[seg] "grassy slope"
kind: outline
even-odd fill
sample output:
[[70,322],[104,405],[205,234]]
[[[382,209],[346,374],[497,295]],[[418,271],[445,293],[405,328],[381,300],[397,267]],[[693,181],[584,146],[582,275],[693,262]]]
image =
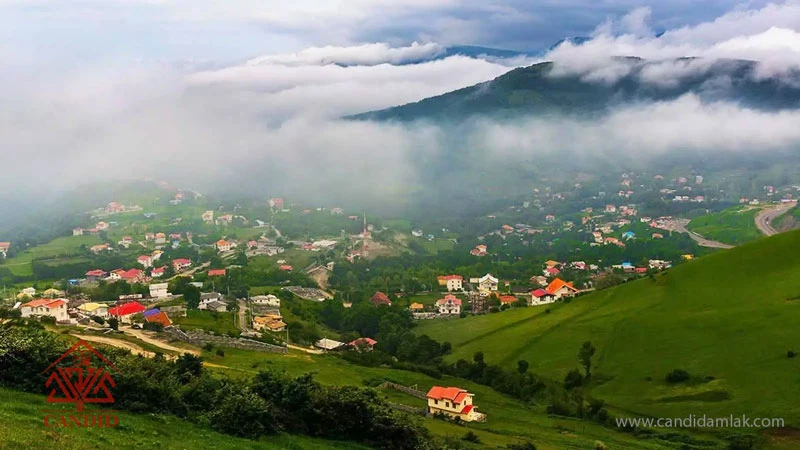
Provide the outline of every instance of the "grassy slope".
[[754,240],[762,236],[755,225],[755,217],[760,209],[737,206],[716,213],[710,214],[693,219],[688,226],[689,230],[693,231],[709,239],[731,244],[740,244]]
[[[444,377],[438,380],[419,373],[381,368],[355,366],[339,358],[325,355],[319,356],[292,351],[287,355],[277,355],[230,349],[225,349],[225,357],[220,357],[213,352],[204,352],[204,358],[209,362],[227,367],[227,369],[216,369],[233,376],[251,376],[261,370],[271,368],[285,371],[290,374],[297,375],[315,371],[320,382],[327,384],[363,386],[368,383],[375,384],[384,381],[391,381],[426,391],[434,385],[459,386],[476,394],[475,403],[490,418],[486,424],[471,424],[469,428],[478,434],[483,443],[495,449],[525,439],[533,441],[541,449],[591,449],[595,440],[602,440],[611,448],[644,449],[668,448],[664,442],[655,440],[643,440],[586,422],[564,418],[548,417],[544,412],[544,405],[529,406],[500,394],[485,386],[450,377]],[[425,419],[424,425],[436,435],[462,437],[467,428],[433,419]],[[420,400],[388,390],[384,395],[388,401],[420,407]]]
[[0,388],[0,419],[4,425],[0,429],[0,449],[43,449],[78,450],[104,448],[113,448],[119,450],[149,448],[178,449],[284,449],[361,449],[365,447],[354,444],[287,435],[271,436],[254,441],[221,434],[187,421],[171,416],[149,415],[139,415],[128,413],[119,413],[119,426],[112,429],[46,429],[40,409],[48,407],[44,396],[25,393]]
[[[796,250],[800,242],[800,232],[790,232],[705,257],[680,266],[653,280],[644,279],[582,297],[551,308],[551,314],[542,314],[543,308],[532,308],[450,322],[445,327],[433,322],[424,323],[419,330],[441,341],[449,341],[455,346],[452,358],[469,357],[476,351],[483,350],[488,361],[513,367],[519,358],[529,361],[533,372],[559,380],[570,370],[578,367],[576,353],[582,342],[590,339],[599,350],[595,359],[596,384],[592,394],[622,408],[642,414],[685,417],[688,413],[716,415],[741,414],[784,417],[789,424],[800,425],[800,405],[795,400],[800,393],[797,377],[800,360],[786,358],[787,350],[800,348],[800,300],[791,300],[800,296],[800,254]],[[665,374],[675,368],[682,368],[699,377],[713,376],[716,380],[681,386],[670,386],[663,382]],[[694,395],[714,401],[668,400],[672,397]]]
[[7,260],[2,266],[9,268],[14,275],[23,276],[33,275],[32,262],[35,259],[43,259],[60,257],[64,256],[67,257],[81,254],[80,245],[91,246],[102,242],[97,236],[68,236],[57,238],[47,243],[24,251]]

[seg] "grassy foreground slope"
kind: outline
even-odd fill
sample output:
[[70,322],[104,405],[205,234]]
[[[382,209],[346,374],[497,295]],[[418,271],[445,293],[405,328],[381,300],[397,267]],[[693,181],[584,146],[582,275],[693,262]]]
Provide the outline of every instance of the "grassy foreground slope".
[[265,450],[292,449],[368,449],[357,444],[324,440],[292,435],[271,436],[255,441],[218,433],[190,422],[167,415],[139,415],[128,413],[118,413],[119,426],[112,429],[49,429],[44,426],[42,409],[47,407],[43,396],[0,388],[0,419],[4,425],[0,429],[0,449],[39,449],[84,450],[101,448],[128,449],[154,448],[173,449],[261,449]]
[[[591,294],[550,308],[550,314],[535,308],[452,321],[445,324],[435,321],[422,325],[419,330],[438,340],[451,342],[455,349],[451,358],[471,358],[474,352],[483,351],[488,362],[514,367],[518,359],[528,360],[532,372],[559,380],[571,369],[578,368],[577,351],[583,341],[591,340],[597,348],[592,394],[619,409],[653,416],[684,417],[690,413],[714,415],[747,414],[751,417],[783,417],[788,425],[800,425],[800,358],[787,358],[787,350],[800,350],[800,234],[795,231],[764,239],[686,263],[658,276],[653,280],[647,278]],[[664,381],[665,374],[678,368],[688,371],[695,378],[688,383],[669,384]]]

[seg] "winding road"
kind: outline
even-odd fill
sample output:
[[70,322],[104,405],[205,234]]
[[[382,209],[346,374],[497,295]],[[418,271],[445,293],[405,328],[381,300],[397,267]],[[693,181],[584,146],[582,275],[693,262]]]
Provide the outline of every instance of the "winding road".
[[698,234],[687,229],[689,221],[688,219],[679,219],[674,223],[675,231],[682,233],[687,233],[690,237],[692,239],[697,242],[700,246],[712,248],[729,249],[734,247],[733,245],[727,244],[717,241],[709,240]]
[[772,222],[792,208],[796,206],[797,202],[791,202],[765,208],[756,215],[755,220],[755,224],[762,234],[769,236],[774,235],[780,232],[772,226]]

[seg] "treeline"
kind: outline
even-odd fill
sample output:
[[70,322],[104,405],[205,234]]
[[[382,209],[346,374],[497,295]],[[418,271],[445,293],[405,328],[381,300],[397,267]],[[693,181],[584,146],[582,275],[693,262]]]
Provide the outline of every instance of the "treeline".
[[[204,369],[201,358],[186,353],[173,362],[159,355],[151,359],[133,355],[121,349],[103,349],[103,353],[120,371],[113,373],[115,408],[140,413],[168,413],[200,423],[220,432],[254,439],[279,432],[308,435],[320,438],[352,441],[387,449],[411,449],[426,448],[430,445],[427,431],[409,417],[393,410],[372,390],[353,387],[339,387],[322,385],[309,374],[294,378],[276,371],[264,371],[249,379],[216,377]],[[0,386],[44,394],[47,375],[40,372],[67,350],[67,345],[56,335],[44,330],[37,324],[10,322],[0,328]]]

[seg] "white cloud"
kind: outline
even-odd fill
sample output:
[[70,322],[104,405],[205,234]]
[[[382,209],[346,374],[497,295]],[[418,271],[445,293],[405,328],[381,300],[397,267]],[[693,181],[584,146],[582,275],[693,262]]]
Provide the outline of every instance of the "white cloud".
[[442,54],[446,49],[437,43],[422,43],[414,42],[408,47],[394,48],[385,43],[375,43],[344,47],[331,46],[321,47],[312,47],[293,54],[283,55],[268,55],[252,59],[245,64],[249,65],[277,64],[282,65],[323,65],[332,64],[369,66],[386,63],[395,65],[432,59]]

